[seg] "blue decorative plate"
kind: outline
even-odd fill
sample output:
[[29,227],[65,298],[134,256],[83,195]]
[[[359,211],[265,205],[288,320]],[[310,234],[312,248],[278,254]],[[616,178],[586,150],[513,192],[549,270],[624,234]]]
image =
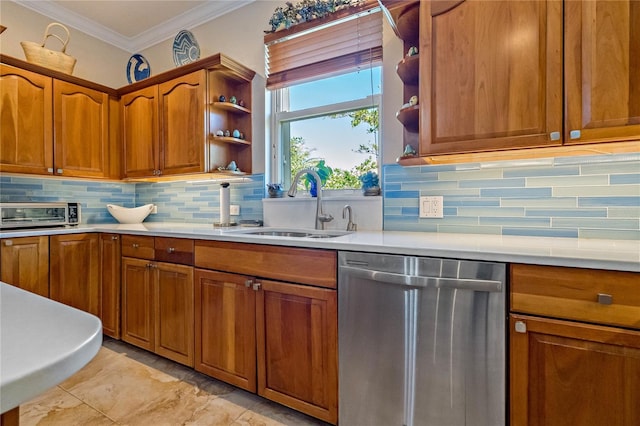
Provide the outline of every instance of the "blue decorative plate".
[[173,45],[173,55],[175,66],[181,66],[196,61],[200,58],[200,51],[199,46],[194,36],[190,31],[182,30],[175,37]]
[[126,73],[127,79],[130,84],[147,78],[151,75],[151,71],[150,66],[147,60],[142,55],[138,54],[133,54],[130,58],[127,64]]

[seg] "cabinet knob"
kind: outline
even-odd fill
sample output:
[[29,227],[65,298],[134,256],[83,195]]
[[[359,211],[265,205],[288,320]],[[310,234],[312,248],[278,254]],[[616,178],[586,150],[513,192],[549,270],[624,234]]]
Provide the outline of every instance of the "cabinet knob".
[[527,329],[526,324],[524,321],[516,321],[515,324],[515,331],[519,333],[526,333]]
[[53,171],[53,168],[47,168],[47,172],[49,173],[53,173],[54,169]]
[[570,139],[574,140],[576,139],[580,139],[581,137],[581,131],[579,130],[571,130],[570,133]]
[[4,243],[5,246],[12,246],[13,244],[12,240],[5,240]]
[[56,170],[57,175],[58,174],[63,174],[63,169],[59,168]]
[[612,303],[612,297],[610,294],[598,293],[598,295],[597,300],[599,304],[606,305],[611,305]]
[[173,247],[169,247],[168,249],[167,247],[167,252],[170,254],[175,252],[175,248]]
[[139,248],[139,244],[137,243],[132,243],[132,247],[136,249]]
[[157,268],[157,265],[154,263],[149,263],[145,266],[148,268]]
[[261,286],[261,283],[257,282],[255,283],[253,283],[253,290],[256,291],[260,290]]
[[254,281],[249,279],[245,281],[245,287],[250,288],[252,286],[253,282]]
[[111,240],[118,240],[118,236],[113,236],[112,235]]
[[550,133],[550,139],[551,141],[555,141],[560,140],[561,137],[561,133],[557,131]]

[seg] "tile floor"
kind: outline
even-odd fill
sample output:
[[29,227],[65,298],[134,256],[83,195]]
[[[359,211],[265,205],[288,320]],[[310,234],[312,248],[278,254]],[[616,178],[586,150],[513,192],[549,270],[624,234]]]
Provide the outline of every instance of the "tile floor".
[[122,342],[105,337],[103,346],[95,358],[81,370],[69,379],[26,404],[22,405],[20,411],[20,425],[81,425],[85,426],[116,425],[263,425],[267,426],[284,425],[328,425],[320,421],[199,373],[193,370]]

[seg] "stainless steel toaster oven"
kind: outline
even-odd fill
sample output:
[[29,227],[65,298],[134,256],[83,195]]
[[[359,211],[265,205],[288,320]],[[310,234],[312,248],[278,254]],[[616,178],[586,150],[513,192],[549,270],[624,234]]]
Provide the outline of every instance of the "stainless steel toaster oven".
[[40,203],[22,202],[15,203],[0,203],[0,229],[16,229],[77,225],[81,222],[80,203],[58,202],[44,202]]

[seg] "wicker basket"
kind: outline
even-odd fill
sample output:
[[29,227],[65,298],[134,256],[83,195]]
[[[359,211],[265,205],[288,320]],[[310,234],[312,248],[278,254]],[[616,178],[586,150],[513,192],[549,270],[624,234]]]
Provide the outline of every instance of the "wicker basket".
[[[65,53],[70,37],[69,30],[63,25],[55,22],[48,25],[45,31],[43,40],[41,44],[34,42],[24,41],[20,43],[24,51],[26,59],[28,62],[68,74],[72,74],[77,59]],[[49,37],[55,37],[63,43],[61,51],[56,51],[50,50],[44,47],[46,41]],[[50,29],[55,26],[60,26],[66,33],[66,40],[55,34],[49,33]]]

